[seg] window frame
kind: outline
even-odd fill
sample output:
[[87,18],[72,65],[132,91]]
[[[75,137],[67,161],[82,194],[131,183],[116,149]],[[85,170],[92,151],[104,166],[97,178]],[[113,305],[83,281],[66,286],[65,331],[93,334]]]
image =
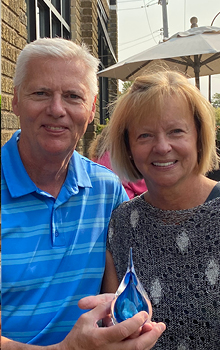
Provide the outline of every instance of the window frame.
[[[59,0],[59,10],[53,5],[52,0],[26,0],[27,4],[28,24],[28,40],[29,42],[44,36],[52,38],[54,36],[59,36],[64,37],[69,39],[71,38],[70,19],[70,13],[68,20],[66,15],[67,11],[65,11],[68,6],[70,11],[70,0]],[[61,25],[60,26],[59,35],[53,33],[53,20]],[[39,12],[45,9],[45,13],[49,13],[44,17],[45,23],[40,23],[41,19],[42,13]],[[42,33],[42,28],[45,27],[44,33]],[[64,19],[63,14],[65,17]],[[65,12],[65,14],[62,13]]]

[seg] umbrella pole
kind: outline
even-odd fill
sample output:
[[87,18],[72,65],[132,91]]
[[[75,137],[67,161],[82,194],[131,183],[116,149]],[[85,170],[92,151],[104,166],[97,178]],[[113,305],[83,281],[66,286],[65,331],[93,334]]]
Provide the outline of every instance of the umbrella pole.
[[194,66],[195,80],[196,86],[200,91],[200,82],[199,78],[200,68],[200,60],[198,55],[194,55]]
[[207,76],[209,77],[209,101],[211,104],[211,75]]
[[198,73],[195,77],[196,88],[197,87],[200,91],[200,83],[199,76]]

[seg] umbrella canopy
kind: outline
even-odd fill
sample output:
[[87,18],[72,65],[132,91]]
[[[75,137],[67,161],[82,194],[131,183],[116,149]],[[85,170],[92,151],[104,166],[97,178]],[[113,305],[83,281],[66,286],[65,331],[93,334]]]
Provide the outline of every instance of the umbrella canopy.
[[106,77],[120,79],[124,81],[129,80],[133,80],[138,76],[149,70],[158,69],[158,66],[164,65],[168,68],[177,70],[185,73],[190,78],[195,77],[197,86],[199,89],[199,76],[211,75],[220,73],[220,28],[216,27],[208,26],[206,27],[195,27],[183,32],[178,32],[166,41],[144,51],[105,69],[98,73],[98,77]]

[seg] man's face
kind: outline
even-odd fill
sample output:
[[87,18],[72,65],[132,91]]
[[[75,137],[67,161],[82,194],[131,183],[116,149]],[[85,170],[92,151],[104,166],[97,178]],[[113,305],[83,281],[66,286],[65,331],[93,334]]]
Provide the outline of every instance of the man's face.
[[73,152],[79,140],[85,132],[88,124],[92,122],[95,112],[95,98],[92,96],[87,83],[87,71],[84,66],[78,61],[55,58],[50,58],[44,59],[33,59],[29,62],[25,79],[18,93],[15,88],[15,95],[13,101],[13,109],[15,114],[20,117],[21,129],[21,133],[19,145],[19,150],[37,159],[40,157],[47,159],[48,157],[57,156],[64,158]]

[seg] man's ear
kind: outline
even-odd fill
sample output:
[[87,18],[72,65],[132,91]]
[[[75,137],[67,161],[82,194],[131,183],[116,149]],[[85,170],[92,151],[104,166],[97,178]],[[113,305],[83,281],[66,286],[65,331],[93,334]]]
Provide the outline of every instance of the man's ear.
[[19,116],[19,112],[18,101],[18,90],[15,86],[14,90],[14,94],[12,102],[12,106],[14,114],[17,116]]
[[93,121],[95,114],[96,108],[96,104],[97,96],[95,96],[92,104],[92,108],[89,120],[88,124],[89,122],[89,124]]

